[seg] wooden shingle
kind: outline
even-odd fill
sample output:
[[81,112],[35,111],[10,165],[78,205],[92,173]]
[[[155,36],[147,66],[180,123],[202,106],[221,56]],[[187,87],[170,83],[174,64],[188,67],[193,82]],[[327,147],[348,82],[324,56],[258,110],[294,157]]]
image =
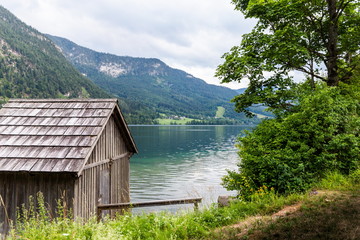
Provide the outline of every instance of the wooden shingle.
[[[79,173],[85,164],[101,133],[111,115],[116,111],[122,121],[124,120],[118,107],[116,99],[73,99],[69,100],[57,99],[40,100],[32,99],[16,99],[11,100],[0,109],[0,172],[14,172],[18,171],[39,172],[62,172],[60,171]],[[138,152],[125,123],[123,123],[126,140],[133,150],[133,152]]]

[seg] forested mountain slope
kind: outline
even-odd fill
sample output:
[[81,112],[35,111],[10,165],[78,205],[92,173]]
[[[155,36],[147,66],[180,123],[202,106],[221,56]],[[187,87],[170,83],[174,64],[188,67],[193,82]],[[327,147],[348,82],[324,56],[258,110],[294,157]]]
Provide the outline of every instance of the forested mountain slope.
[[238,93],[228,88],[212,85],[183,71],[169,67],[163,62],[157,59],[124,57],[96,52],[77,45],[68,40],[43,34],[24,23],[7,10],[0,6],[0,103],[9,98],[69,98],[86,97],[99,98],[118,97],[120,104],[125,116],[129,123],[151,124],[158,122],[154,119],[161,117],[181,116],[207,121],[216,117],[220,106],[221,119],[236,119],[241,122],[248,122],[243,115],[233,111],[234,107],[230,100]]
[[61,50],[66,58],[82,73],[91,79],[98,85],[112,94],[120,98],[124,99],[123,108],[126,111],[141,106],[147,110],[155,114],[176,115],[196,118],[200,119],[208,117],[215,117],[218,106],[226,108],[225,117],[244,119],[244,115],[234,112],[233,104],[229,101],[238,93],[234,90],[224,87],[207,84],[206,82],[178,69],[173,69],[158,59],[150,58],[138,58],[102,53],[91,50],[80,46],[66,39],[58,37],[47,35]]
[[0,5],[0,96],[2,100],[9,98],[49,98],[72,97],[109,97],[110,95],[105,92],[88,79],[81,75],[65,58],[48,38],[33,28],[25,24]]

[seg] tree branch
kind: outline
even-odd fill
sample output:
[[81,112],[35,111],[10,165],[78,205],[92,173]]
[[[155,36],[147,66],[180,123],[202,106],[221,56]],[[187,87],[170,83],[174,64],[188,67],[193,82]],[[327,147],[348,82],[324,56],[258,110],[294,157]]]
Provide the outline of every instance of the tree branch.
[[343,12],[350,3],[350,1],[349,1],[345,3],[344,2],[346,1],[341,1],[340,5],[338,9],[336,20],[337,22],[340,16],[341,16]]
[[306,7],[306,12],[307,16],[306,18],[311,24],[315,26],[316,26],[317,24],[320,29],[320,31],[319,31],[322,42],[326,45],[327,44],[326,37],[324,34],[324,28],[322,23],[325,16],[325,14],[323,11],[322,13],[320,17],[320,18],[315,17],[312,12],[308,9]]
[[321,81],[327,82],[327,78],[321,76],[314,73],[311,73],[311,71],[309,71],[303,67],[299,67],[295,68],[295,69],[302,72],[313,76],[318,79],[323,80]]

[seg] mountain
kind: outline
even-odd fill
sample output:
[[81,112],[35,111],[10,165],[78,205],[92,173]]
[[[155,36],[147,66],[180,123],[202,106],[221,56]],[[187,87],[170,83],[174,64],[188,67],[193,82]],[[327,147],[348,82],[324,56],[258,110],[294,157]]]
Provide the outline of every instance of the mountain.
[[0,99],[3,100],[7,98],[53,98],[96,97],[96,98],[109,97],[110,95],[98,87],[90,80],[81,75],[64,57],[47,37],[31,27],[22,22],[6,9],[0,6]]
[[238,94],[243,94],[246,90],[248,88],[242,88],[235,90]]
[[126,113],[138,108],[146,109],[147,114],[151,113],[155,116],[184,116],[197,119],[214,118],[219,107],[225,110],[224,117],[244,119],[244,115],[234,112],[234,107],[230,100],[238,93],[234,90],[224,87],[212,85],[181,70],[175,69],[170,67],[160,60],[153,58],[139,58],[102,53],[80,46],[66,39],[59,37],[47,35],[58,47],[67,59],[83,74],[92,80],[99,86],[114,95],[122,99],[122,108]]
[[[274,116],[275,115],[268,111],[267,112],[268,107],[264,106],[261,104],[255,104],[247,109],[249,110],[249,111],[257,115],[257,117],[263,118],[265,117],[269,118],[273,118]],[[241,88],[236,90],[235,91],[239,94],[244,94],[247,88]]]
[[235,119],[242,122],[248,122],[243,115],[234,112],[234,107],[230,100],[238,93],[228,88],[208,84],[204,81],[180,70],[171,68],[158,59],[125,57],[96,52],[78,45],[66,39],[42,34],[35,29],[25,24],[0,5],[0,104],[10,98],[65,98],[88,97],[99,98],[118,97],[121,107],[129,123],[156,123],[158,118],[181,118],[185,117],[200,120],[204,123],[223,123],[230,119]]

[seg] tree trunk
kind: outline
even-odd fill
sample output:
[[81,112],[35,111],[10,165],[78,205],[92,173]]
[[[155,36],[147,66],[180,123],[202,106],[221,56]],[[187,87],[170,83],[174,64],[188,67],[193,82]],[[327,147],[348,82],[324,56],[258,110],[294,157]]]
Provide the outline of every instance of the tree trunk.
[[328,86],[337,86],[339,82],[338,69],[338,51],[337,47],[338,37],[338,22],[337,5],[336,7],[337,0],[327,0],[328,10],[329,15],[328,38],[327,48],[328,52],[327,66],[328,76],[328,83],[327,81]]

